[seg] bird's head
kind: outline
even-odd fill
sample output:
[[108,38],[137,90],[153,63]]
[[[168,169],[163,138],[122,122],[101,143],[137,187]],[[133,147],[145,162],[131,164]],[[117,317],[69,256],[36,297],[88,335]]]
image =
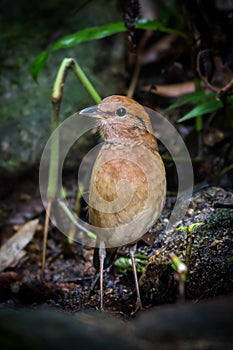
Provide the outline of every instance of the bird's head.
[[104,137],[106,141],[112,142],[123,143],[129,141],[133,141],[141,143],[147,143],[146,141],[149,137],[151,143],[157,148],[157,144],[153,132],[149,116],[142,106],[134,100],[124,96],[114,95],[104,98],[99,105],[94,106],[83,109],[79,114],[97,118]]

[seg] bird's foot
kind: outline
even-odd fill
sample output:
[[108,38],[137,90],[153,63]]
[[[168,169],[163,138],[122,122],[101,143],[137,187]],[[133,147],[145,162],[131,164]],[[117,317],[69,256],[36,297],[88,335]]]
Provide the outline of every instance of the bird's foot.
[[103,305],[103,299],[101,298],[99,309],[99,311],[104,312],[105,312],[105,309]]
[[104,313],[112,314],[117,315],[115,314],[120,315],[124,316],[124,312],[123,311],[111,310],[107,309],[103,307],[102,308],[100,307],[95,309],[97,310]]
[[135,315],[138,311],[143,310],[145,310],[142,304],[141,299],[137,299],[135,306],[135,307],[134,311],[130,314],[131,316]]

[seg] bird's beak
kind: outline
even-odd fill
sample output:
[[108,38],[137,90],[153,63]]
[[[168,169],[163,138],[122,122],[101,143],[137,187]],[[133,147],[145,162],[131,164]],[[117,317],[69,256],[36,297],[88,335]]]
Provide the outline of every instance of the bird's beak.
[[104,114],[103,112],[98,109],[98,105],[90,107],[84,109],[79,112],[79,114],[84,116],[93,117],[99,119],[103,119],[105,115]]

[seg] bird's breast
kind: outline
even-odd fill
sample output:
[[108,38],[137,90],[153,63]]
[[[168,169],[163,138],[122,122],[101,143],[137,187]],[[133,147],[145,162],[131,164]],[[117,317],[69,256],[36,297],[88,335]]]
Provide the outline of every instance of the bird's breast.
[[104,144],[101,149],[94,164],[91,177],[89,193],[89,216],[91,224],[98,227],[108,228],[112,228],[132,222],[135,218],[140,217],[141,230],[143,234],[152,226],[159,216],[164,203],[166,188],[165,172],[162,160],[158,152],[153,152],[142,145],[129,144],[125,145],[119,144]]

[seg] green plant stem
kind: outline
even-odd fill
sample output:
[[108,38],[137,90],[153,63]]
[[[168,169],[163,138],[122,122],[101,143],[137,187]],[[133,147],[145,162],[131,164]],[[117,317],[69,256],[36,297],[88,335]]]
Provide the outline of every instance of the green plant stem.
[[[48,232],[48,224],[51,211],[52,205],[54,201],[62,196],[62,189],[61,184],[58,183],[59,177],[59,133],[57,129],[59,125],[60,118],[59,117],[64,85],[68,70],[68,69],[72,69],[74,73],[86,89],[95,102],[98,103],[102,100],[84,73],[81,68],[74,59],[70,58],[65,58],[62,63],[58,71],[53,88],[52,93],[51,100],[52,104],[51,123],[51,145],[50,158],[48,182],[47,194],[48,206],[46,212],[45,224],[44,229],[43,248],[42,259],[41,278],[43,278],[45,269],[46,253],[47,242]],[[82,230],[89,234],[89,231],[82,227]],[[76,224],[78,227],[79,225],[77,222]],[[64,211],[64,206],[62,206],[62,207]]]
[[[57,194],[58,183],[57,181],[58,177],[59,165],[59,135],[58,130],[56,133],[52,135],[51,140],[50,162],[49,165],[49,176],[47,192],[47,199],[54,200]],[[51,131],[53,132],[58,127],[59,123],[59,113],[60,105],[59,107],[53,104],[51,119]]]
[[[101,98],[80,67],[76,61],[72,58],[65,58],[62,63],[57,74],[53,89],[51,98],[52,104],[51,127],[51,132],[55,131],[59,125],[59,119],[60,107],[62,99],[64,85],[68,70],[68,69],[72,69],[74,73],[86,89],[92,98],[96,103],[100,103]],[[58,194],[58,182],[59,160],[59,133],[57,132],[51,139],[51,153],[49,173],[49,177],[47,194],[47,198],[54,200]]]
[[101,102],[101,98],[95,89],[86,76],[77,62],[73,59],[71,63],[71,67],[73,70],[73,71],[77,77],[86,89],[94,101],[98,104]]
[[81,68],[78,64],[77,61],[72,58],[65,58],[62,63],[59,69],[54,85],[52,95],[52,101],[56,104],[58,108],[58,112],[59,112],[60,104],[62,99],[62,95],[65,81],[67,75],[68,69],[72,69],[74,73],[79,80],[86,89],[92,98],[97,104],[101,102],[101,98]]
[[187,274],[188,270],[186,264],[184,264],[176,254],[172,253],[170,254],[170,258],[172,262],[172,266],[173,268],[176,272],[177,280],[178,280],[179,298],[180,302],[184,302],[185,298],[185,283],[187,278]]

